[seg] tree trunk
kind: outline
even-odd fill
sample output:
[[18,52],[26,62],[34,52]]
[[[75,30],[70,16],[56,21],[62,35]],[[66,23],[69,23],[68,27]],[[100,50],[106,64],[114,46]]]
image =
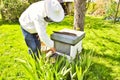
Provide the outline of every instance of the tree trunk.
[[84,31],[84,22],[86,10],[86,0],[74,0],[74,29],[77,30]]

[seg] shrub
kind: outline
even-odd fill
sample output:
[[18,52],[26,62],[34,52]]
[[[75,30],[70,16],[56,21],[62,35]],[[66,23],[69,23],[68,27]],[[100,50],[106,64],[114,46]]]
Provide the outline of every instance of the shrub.
[[106,15],[104,16],[109,17],[113,18],[115,14],[116,10],[116,3],[112,1],[110,2],[109,3],[106,7]]
[[20,15],[29,5],[28,1],[22,0],[3,0],[3,6],[1,10],[2,19],[6,21],[10,21],[15,22],[13,21],[18,21],[18,19]]
[[[114,0],[97,0],[94,2],[87,3],[89,4],[88,8],[87,13],[93,15],[98,15],[110,18],[114,18],[115,14],[116,14],[117,4]],[[120,16],[120,6],[119,9],[118,16]]]

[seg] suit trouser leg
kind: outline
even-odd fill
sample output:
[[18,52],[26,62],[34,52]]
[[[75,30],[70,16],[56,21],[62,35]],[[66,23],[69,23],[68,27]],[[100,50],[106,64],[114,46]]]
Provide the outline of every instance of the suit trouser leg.
[[40,47],[41,49],[40,39],[39,41],[36,35],[38,34],[32,34],[23,29],[22,30],[27,47],[28,45],[28,50],[31,55],[32,53],[36,56],[39,57]]

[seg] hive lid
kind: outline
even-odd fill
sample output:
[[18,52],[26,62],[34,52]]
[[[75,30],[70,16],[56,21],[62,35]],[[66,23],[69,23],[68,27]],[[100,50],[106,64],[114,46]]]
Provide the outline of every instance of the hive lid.
[[61,42],[69,44],[74,45],[80,41],[84,38],[85,34],[83,31],[79,31],[67,29],[64,29],[58,32],[55,31],[51,36],[51,38],[52,40]]

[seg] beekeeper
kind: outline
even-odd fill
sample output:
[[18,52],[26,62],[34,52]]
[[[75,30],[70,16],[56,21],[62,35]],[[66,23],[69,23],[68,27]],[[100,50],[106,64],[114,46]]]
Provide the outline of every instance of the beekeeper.
[[[64,18],[64,11],[62,7],[58,1],[59,0],[46,0],[42,1],[39,1],[32,4],[22,13],[19,19],[19,20],[21,27],[24,37],[27,47],[28,45],[28,50],[30,54],[34,53],[37,57],[38,55],[38,51],[40,51],[41,47],[41,40],[48,48],[49,46],[49,51],[52,51],[52,53],[55,53],[56,51],[54,47],[54,43],[53,42],[48,36],[46,32],[46,27],[49,21],[50,22],[61,22]],[[40,41],[38,38],[39,35]]]

